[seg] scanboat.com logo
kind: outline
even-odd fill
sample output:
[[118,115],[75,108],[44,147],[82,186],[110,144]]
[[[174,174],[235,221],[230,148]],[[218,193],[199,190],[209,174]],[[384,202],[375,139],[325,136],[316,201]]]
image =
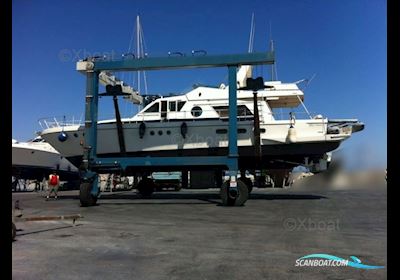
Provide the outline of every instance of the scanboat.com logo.
[[296,260],[296,266],[319,266],[317,267],[326,266],[348,266],[361,269],[377,269],[384,268],[384,266],[376,266],[363,264],[360,259],[354,256],[350,256],[351,260],[347,260],[333,255],[323,254],[310,254],[312,255],[307,255]]

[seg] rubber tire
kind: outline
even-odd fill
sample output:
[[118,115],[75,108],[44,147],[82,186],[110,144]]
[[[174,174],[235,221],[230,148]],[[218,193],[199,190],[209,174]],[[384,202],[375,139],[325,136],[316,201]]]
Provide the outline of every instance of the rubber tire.
[[246,184],[246,185],[248,189],[248,194],[250,194],[252,192],[253,188],[253,184],[251,180],[252,179],[246,178],[239,178],[238,181],[240,180],[241,181]]
[[273,179],[274,183],[274,187],[277,188],[283,188],[284,186],[285,177],[284,176],[276,175],[275,175]]
[[16,230],[17,232],[16,227],[13,221],[12,223],[12,241],[14,241],[16,236]]
[[289,175],[286,179],[285,177],[284,180],[283,188],[290,188],[291,186],[290,178]]
[[222,185],[223,183],[223,171],[219,169],[215,171],[215,179],[216,187],[218,187]]
[[236,199],[232,199],[228,194],[229,184],[230,186],[230,181],[228,180],[221,185],[220,194],[222,200],[222,204],[225,206],[242,206],[247,201],[249,194],[247,185],[240,180],[237,180],[238,195]]
[[80,192],[79,196],[81,205],[81,207],[85,207],[92,206],[96,205],[97,199],[97,197],[93,196],[91,193],[92,187],[92,183],[86,182],[80,184]]
[[144,178],[138,183],[137,188],[137,189],[141,197],[146,198],[152,197],[151,196],[154,191],[155,187],[155,185],[152,179],[146,178]]

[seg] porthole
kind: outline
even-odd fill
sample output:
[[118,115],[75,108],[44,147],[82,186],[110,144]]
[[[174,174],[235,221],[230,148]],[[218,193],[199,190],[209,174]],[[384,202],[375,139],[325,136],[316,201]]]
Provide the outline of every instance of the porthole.
[[172,134],[171,133],[170,129],[169,131],[168,129],[166,133],[168,134],[166,135],[168,135]]
[[197,117],[201,116],[202,112],[202,111],[201,107],[197,106],[196,106],[192,108],[191,112],[192,116]]
[[265,128],[261,128],[260,131],[261,133],[265,133],[266,131],[266,129]]
[[158,133],[160,136],[163,134],[163,131],[159,130]]
[[150,131],[150,135],[153,135],[151,136],[155,135],[155,132],[154,131]]
[[77,138],[78,136],[78,134],[77,133],[72,134],[75,135],[73,136]]
[[247,132],[248,131],[244,128],[240,128],[237,130],[239,134],[243,134]]

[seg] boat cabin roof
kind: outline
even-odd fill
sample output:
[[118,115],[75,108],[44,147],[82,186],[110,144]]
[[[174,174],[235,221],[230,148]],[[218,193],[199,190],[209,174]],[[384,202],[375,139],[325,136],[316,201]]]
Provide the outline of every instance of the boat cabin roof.
[[[155,100],[143,108],[139,113],[157,112],[160,101],[165,101],[172,102],[177,101],[178,103],[174,106],[178,107],[178,112],[187,101],[197,103],[202,102],[206,102],[211,105],[214,103],[226,103],[229,99],[229,88],[222,85],[218,88],[205,87],[201,86],[197,87],[185,94],[166,97],[161,97]],[[304,99],[304,93],[298,88],[296,84],[283,84],[279,81],[269,81],[264,84],[269,87],[264,90],[258,91],[258,98],[267,102],[271,109],[274,108],[297,107]],[[237,90],[237,97],[238,101],[253,102],[253,92],[248,90]]]

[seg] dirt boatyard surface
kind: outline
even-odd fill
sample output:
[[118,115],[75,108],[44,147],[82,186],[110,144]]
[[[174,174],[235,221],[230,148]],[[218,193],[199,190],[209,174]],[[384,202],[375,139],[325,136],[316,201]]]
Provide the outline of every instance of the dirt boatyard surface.
[[[59,200],[45,201],[39,193],[13,193],[13,201],[19,200],[25,217],[81,214],[83,218],[77,220],[74,227],[71,220],[17,222],[17,236],[12,245],[12,279],[226,279],[386,279],[387,250],[386,213],[386,183],[365,187],[348,188],[308,186],[301,186],[288,189],[254,189],[244,207],[220,207],[218,189],[200,190],[182,190],[178,192],[156,192],[151,199],[142,199],[133,191],[102,194],[97,206],[86,208],[79,207],[78,191],[59,192]],[[357,264],[353,256],[364,265],[385,267],[376,269],[366,269],[348,266],[305,266],[306,262],[298,259],[311,254],[325,254],[335,256]],[[320,258],[311,258],[322,264],[327,262]]]

